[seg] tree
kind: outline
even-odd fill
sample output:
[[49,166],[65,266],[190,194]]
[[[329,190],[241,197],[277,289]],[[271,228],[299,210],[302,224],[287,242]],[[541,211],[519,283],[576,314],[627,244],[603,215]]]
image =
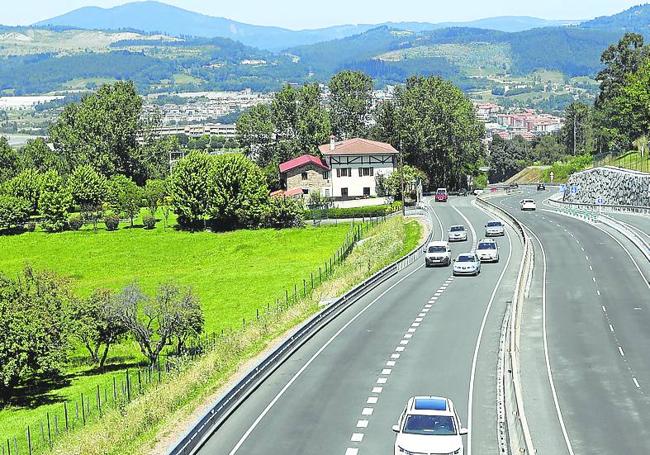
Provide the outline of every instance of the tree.
[[413,166],[408,165],[404,165],[402,169],[397,169],[387,176],[379,175],[376,178],[378,186],[378,192],[385,196],[391,196],[397,200],[403,200],[401,185],[403,176],[405,194],[412,199],[416,199],[416,193],[419,183],[423,188],[428,186],[428,182],[426,174]]
[[533,162],[533,148],[527,141],[520,136],[517,136],[511,140],[503,140],[500,136],[495,136],[492,141],[491,150],[489,158],[490,170],[490,181],[495,182],[501,182],[506,180],[520,171],[529,164]]
[[237,227],[258,227],[262,221],[266,204],[268,203],[269,193],[264,176],[260,168],[247,158],[237,154],[226,154],[215,157],[214,164],[209,172],[208,194],[210,218],[218,229],[231,229]]
[[562,141],[566,149],[567,153],[574,155],[594,154],[595,150],[595,137],[593,123],[592,109],[586,104],[579,102],[574,102],[568,106],[565,112],[565,123],[561,131],[562,137]]
[[68,217],[68,211],[72,203],[72,198],[69,188],[64,184],[63,180],[56,171],[52,170],[45,173],[42,177],[42,190],[40,196],[38,205],[42,218],[41,224],[44,230],[51,232],[58,232],[64,230]]
[[167,181],[152,179],[147,181],[143,191],[144,200],[151,215],[155,217],[159,207],[164,201],[167,194]]
[[236,125],[237,131],[237,140],[244,149],[244,153],[250,158],[254,160],[261,166],[265,166],[274,160],[275,149],[274,144],[274,133],[275,129],[272,112],[270,106],[262,104],[253,107],[242,115]]
[[202,152],[191,152],[176,164],[172,173],[169,188],[171,204],[181,226],[185,228],[196,228],[203,225],[207,213],[209,200],[208,189],[209,172],[213,165],[214,158],[206,153]]
[[169,166],[171,153],[179,151],[181,147],[177,137],[173,137],[155,138],[139,146],[134,154],[138,163],[140,163],[138,171],[134,173],[133,178],[138,185],[144,185],[147,180],[154,179],[164,179],[170,174]]
[[76,299],[73,303],[71,314],[74,326],[74,335],[85,347],[89,353],[92,361],[101,368],[104,366],[111,346],[118,343],[128,331],[120,316],[119,307],[115,304],[113,294],[109,290],[97,289],[87,298]]
[[142,200],[142,191],[132,179],[122,175],[114,175],[107,183],[107,201],[114,211],[125,214],[128,219],[129,217],[131,228],[134,224],[134,219],[139,213]]
[[19,227],[26,223],[29,219],[31,211],[31,205],[29,201],[9,195],[0,195],[0,229],[9,229]]
[[19,167],[19,158],[17,152],[10,146],[6,137],[2,136],[0,139],[0,184],[12,178],[17,174]]
[[478,160],[484,156],[484,149],[481,141],[484,135],[484,126],[477,118],[473,105],[460,89],[449,82],[437,77],[413,77],[408,79],[406,86],[397,88],[395,96],[394,122],[396,133],[394,146],[398,148],[402,145],[405,161],[423,171],[432,185],[451,187],[459,187],[464,185],[466,175],[475,173]]
[[650,50],[644,44],[644,39],[642,35],[635,33],[626,33],[617,44],[611,45],[608,49],[604,51],[601,57],[601,62],[605,67],[596,75],[596,80],[600,82],[600,93],[597,100],[597,106],[600,107],[618,95],[622,87],[626,86],[626,80],[629,75],[637,72],[644,60],[648,57]]
[[22,169],[34,169],[40,172],[46,172],[50,170],[54,170],[61,174],[65,172],[67,168],[64,158],[59,154],[48,146],[44,139],[39,138],[28,141],[26,145],[20,150],[20,165]]
[[16,197],[29,202],[30,206],[30,215],[35,215],[38,211],[38,203],[42,189],[42,177],[40,173],[33,169],[28,169],[21,172],[6,183],[7,192]]
[[626,151],[633,146],[634,141],[650,132],[650,73],[650,58],[634,73],[629,75],[627,81],[626,85],[622,87],[618,95],[611,102],[613,109],[608,119],[611,124],[618,126],[620,130],[625,132],[625,141],[623,145]]
[[390,100],[387,100],[377,105],[374,111],[375,125],[371,128],[370,136],[375,140],[393,144],[399,144],[399,136],[396,123],[396,106],[394,102]]
[[101,218],[102,204],[106,201],[107,191],[107,181],[105,177],[97,172],[89,165],[82,165],[75,169],[68,180],[71,195],[75,204],[79,206],[84,218],[92,223],[96,231],[98,219]]
[[50,376],[59,372],[66,359],[66,352],[69,346],[70,326],[69,312],[71,297],[68,283],[50,272],[37,272],[27,266],[15,280],[0,274],[0,318],[3,327],[0,331],[0,399],[9,397],[16,386],[40,376]]
[[96,92],[83,98],[81,102],[68,104],[56,122],[50,129],[50,138],[54,144],[55,150],[64,156],[69,169],[84,165],[90,166],[105,176],[121,173],[130,177],[134,177],[141,173],[142,162],[138,162],[137,149],[137,137],[143,126],[141,122],[142,100],[138,95],[133,82],[118,82],[104,85]]
[[544,135],[534,144],[534,159],[535,161],[545,165],[550,165],[562,159],[566,156],[566,150],[561,141],[561,137],[555,134],[550,135]]
[[297,148],[303,153],[318,153],[318,146],[328,142],[331,135],[331,130],[330,119],[328,113],[322,104],[320,87],[316,83],[304,85],[298,92],[297,101],[297,123],[296,127],[297,141]]
[[332,127],[335,136],[340,139],[347,139],[357,137],[364,137],[367,131],[367,121],[369,120],[372,103],[373,81],[371,77],[361,72],[346,70],[334,75],[329,82],[330,95],[330,111]]
[[155,365],[163,349],[175,338],[182,344],[190,334],[198,334],[202,331],[203,323],[199,301],[189,288],[184,290],[173,284],[163,284],[159,288],[156,298],[150,298],[143,293],[136,284],[127,287],[117,297],[119,316],[122,322],[128,329],[140,347],[141,351],[147,358],[151,365]]

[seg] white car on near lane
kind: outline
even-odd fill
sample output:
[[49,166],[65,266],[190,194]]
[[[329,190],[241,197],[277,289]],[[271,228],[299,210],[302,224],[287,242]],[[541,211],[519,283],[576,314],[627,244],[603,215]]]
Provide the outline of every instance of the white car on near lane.
[[450,227],[448,234],[448,239],[450,242],[457,241],[467,241],[468,236],[467,235],[467,231],[463,225],[455,225]]
[[491,220],[486,223],[485,228],[485,233],[486,237],[493,236],[505,236],[505,227],[503,223],[498,220]]
[[451,254],[451,249],[448,242],[442,241],[436,241],[428,244],[425,255],[425,263],[426,267],[437,265],[449,266],[452,261]]
[[499,262],[499,249],[498,245],[496,241],[492,239],[482,239],[478,244],[477,250],[477,254],[481,262]]
[[452,401],[448,398],[429,396],[417,396],[409,399],[407,404],[399,418],[397,425],[393,425],[393,430],[396,434],[394,449],[394,455],[431,455],[436,454],[453,455],[464,455],[464,448],[462,436],[467,434],[468,430],[462,427],[457,413]]
[[521,210],[524,211],[535,211],[536,209],[536,204],[534,200],[530,199],[524,199],[520,202],[521,206]]
[[466,253],[464,254],[460,254],[454,262],[453,269],[453,276],[462,275],[471,275],[478,276],[481,271],[481,262],[478,256],[474,253]]

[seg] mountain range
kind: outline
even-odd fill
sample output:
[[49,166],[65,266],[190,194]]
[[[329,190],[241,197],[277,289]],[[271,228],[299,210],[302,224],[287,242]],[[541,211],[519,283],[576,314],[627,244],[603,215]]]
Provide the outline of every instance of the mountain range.
[[84,7],[59,16],[38,22],[33,26],[42,27],[71,27],[85,29],[118,30],[128,29],[154,33],[162,33],[175,36],[191,36],[207,38],[218,37],[229,38],[250,46],[276,51],[291,47],[338,39],[366,32],[379,26],[383,26],[417,32],[453,27],[467,27],[497,30],[507,32],[517,32],[540,27],[574,25],[580,21],[560,21],[521,16],[509,16],[489,18],[466,22],[427,23],[423,22],[390,22],[378,24],[339,25],[325,28],[305,30],[291,30],[278,27],[251,25],[220,17],[214,17],[190,11],[156,1],[143,1],[130,3],[110,8]]

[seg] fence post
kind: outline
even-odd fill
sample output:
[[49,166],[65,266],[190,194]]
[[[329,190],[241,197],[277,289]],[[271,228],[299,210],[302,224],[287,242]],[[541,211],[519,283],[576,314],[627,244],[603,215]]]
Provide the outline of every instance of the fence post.
[[50,448],[52,447],[52,443],[51,428],[50,416],[49,412],[46,413],[47,417],[47,421],[48,435],[48,443]]
[[81,399],[82,417],[83,424],[85,427],[86,422],[85,411],[84,400],[83,393],[81,393]]
[[307,293],[306,292],[306,281],[307,280],[303,279],[303,297],[306,297]]
[[[27,429],[27,435],[28,449],[29,455],[33,454],[32,453],[32,447],[31,434],[30,427],[28,424]],[[16,455],[18,454],[17,442],[15,436],[14,439],[14,443],[15,451]]]
[[297,301],[297,286],[294,282],[294,305]]
[[97,384],[96,391],[96,396],[97,406],[100,418],[102,415],[101,399],[100,390],[100,386],[101,385]]
[[289,305],[289,296],[288,291],[289,290],[285,289],[285,302],[287,309]]
[[129,370],[127,368],[126,373],[126,380],[127,398],[127,402],[130,402],[131,399],[130,382]]
[[138,372],[138,384],[139,394],[142,394],[142,386],[141,375],[141,371],[139,367]]
[[313,272],[310,272],[311,284],[311,289],[313,292],[314,286],[314,277]]
[[259,322],[259,308],[256,308],[256,318]]
[[319,268],[319,284],[322,284],[322,271],[320,265]]
[[65,428],[66,432],[69,431],[69,420],[68,415],[67,402],[64,402],[64,410]]

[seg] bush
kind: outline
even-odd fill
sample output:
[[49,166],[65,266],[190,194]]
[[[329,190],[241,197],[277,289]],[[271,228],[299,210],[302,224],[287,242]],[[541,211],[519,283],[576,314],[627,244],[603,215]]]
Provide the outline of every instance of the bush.
[[151,230],[155,228],[157,220],[156,220],[155,216],[154,216],[150,214],[145,214],[142,219],[143,223],[145,229]]
[[109,231],[113,231],[117,230],[119,226],[120,218],[117,214],[111,213],[105,214],[104,221],[107,230]]
[[74,214],[70,216],[68,220],[68,224],[71,230],[76,231],[80,230],[84,224],[81,215],[77,214]]
[[176,164],[171,175],[169,189],[173,210],[176,214],[178,223],[185,229],[195,229],[203,226],[208,207],[208,177],[209,171],[213,164],[213,157],[205,153],[199,152],[192,152]]
[[0,195],[0,229],[7,229],[21,226],[26,223],[29,219],[32,206],[29,201],[12,196],[4,195]]
[[291,228],[304,226],[304,207],[302,201],[290,198],[282,197],[274,197],[270,199],[265,211],[263,219],[263,226],[273,228]]
[[[400,210],[402,205],[399,203],[394,203],[390,205],[383,205],[362,207],[350,208],[334,208],[324,211],[326,212],[322,215],[327,218],[338,219],[358,218],[377,217],[382,217]],[[313,214],[311,210],[307,212],[307,218],[311,218]]]
[[40,212],[42,216],[42,228],[48,232],[57,232],[62,231],[65,227],[68,216],[67,212],[73,202],[68,188],[64,184],[62,179],[56,171],[49,171],[42,176],[42,190],[38,204]]
[[550,173],[553,172],[554,176],[554,181],[560,182],[564,182],[574,173],[584,170],[592,164],[593,158],[589,155],[581,155],[570,158],[566,161],[555,162],[550,168],[544,170],[543,175],[544,182],[550,182]]
[[23,229],[27,232],[34,232],[36,227],[36,223],[32,221],[29,221],[23,225]]

